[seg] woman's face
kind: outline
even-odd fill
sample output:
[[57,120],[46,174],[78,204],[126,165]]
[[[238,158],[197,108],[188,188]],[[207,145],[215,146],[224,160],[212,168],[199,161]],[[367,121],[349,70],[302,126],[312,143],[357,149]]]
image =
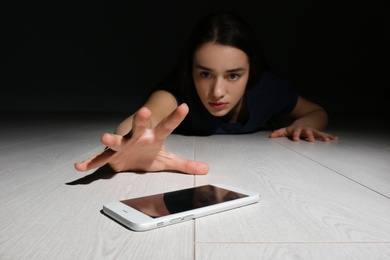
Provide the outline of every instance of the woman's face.
[[229,122],[236,122],[243,103],[243,97],[246,87],[249,75],[249,60],[246,54],[241,50],[233,47],[209,42],[204,44],[194,53],[193,66],[193,78],[197,92],[203,104],[211,115],[219,117],[229,116]]

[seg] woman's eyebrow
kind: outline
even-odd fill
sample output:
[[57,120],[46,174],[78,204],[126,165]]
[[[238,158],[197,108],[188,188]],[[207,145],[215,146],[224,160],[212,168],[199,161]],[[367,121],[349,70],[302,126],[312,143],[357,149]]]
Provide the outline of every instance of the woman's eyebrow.
[[[226,72],[233,72],[244,71],[247,69],[240,67],[236,68],[235,68],[227,70]],[[212,69],[201,65],[195,65],[196,68],[208,71],[213,71]]]
[[212,69],[210,68],[204,67],[206,66],[199,65],[195,65],[196,68],[208,71],[212,71]]
[[236,68],[228,70],[226,71],[228,72],[233,72],[244,71],[247,69],[243,68],[239,67],[240,68]]

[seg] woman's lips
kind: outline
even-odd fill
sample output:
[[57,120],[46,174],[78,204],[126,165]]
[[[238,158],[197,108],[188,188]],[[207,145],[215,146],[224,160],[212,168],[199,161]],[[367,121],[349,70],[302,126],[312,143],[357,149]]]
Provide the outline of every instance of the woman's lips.
[[209,102],[209,104],[213,109],[218,110],[222,110],[226,108],[227,107],[227,103],[217,102]]

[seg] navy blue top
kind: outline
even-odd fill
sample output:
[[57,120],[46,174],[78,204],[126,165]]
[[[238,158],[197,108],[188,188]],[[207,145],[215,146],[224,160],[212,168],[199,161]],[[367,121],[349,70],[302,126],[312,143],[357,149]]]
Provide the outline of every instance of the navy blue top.
[[268,120],[273,116],[280,114],[286,114],[290,112],[295,108],[298,98],[298,93],[293,87],[283,80],[268,72],[264,72],[259,83],[252,87],[246,90],[247,103],[249,116],[246,122],[225,123],[218,118],[209,113],[202,103],[197,93],[195,88],[189,89],[182,100],[178,98],[178,103],[187,103],[189,107],[189,113],[180,125],[175,129],[173,133],[185,135],[202,135],[225,134],[242,134],[255,132],[263,129]]

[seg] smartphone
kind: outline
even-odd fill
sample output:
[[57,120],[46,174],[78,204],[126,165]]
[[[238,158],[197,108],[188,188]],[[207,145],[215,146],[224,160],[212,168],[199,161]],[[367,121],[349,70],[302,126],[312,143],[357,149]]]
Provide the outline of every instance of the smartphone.
[[236,208],[258,202],[260,197],[258,193],[223,184],[210,184],[205,185],[141,197],[110,202],[103,205],[103,213],[132,230],[137,231],[144,231],[162,227],[177,223]]

